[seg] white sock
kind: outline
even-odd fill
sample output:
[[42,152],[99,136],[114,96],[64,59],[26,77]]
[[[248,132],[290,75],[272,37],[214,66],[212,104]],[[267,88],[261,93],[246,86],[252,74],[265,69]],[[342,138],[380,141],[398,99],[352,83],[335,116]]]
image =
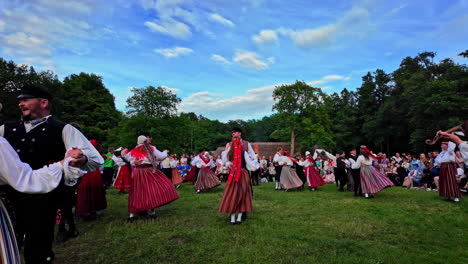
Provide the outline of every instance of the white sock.
[[131,213],[130,212],[129,217],[134,217],[134,215],[135,214]]
[[458,198],[454,198],[454,202],[459,202],[461,200]]
[[237,217],[237,221],[240,222],[242,221],[242,214],[244,213],[239,213]]
[[231,214],[231,223],[234,223],[235,221],[235,214]]
[[369,196],[366,192],[365,197],[366,198],[370,197]]

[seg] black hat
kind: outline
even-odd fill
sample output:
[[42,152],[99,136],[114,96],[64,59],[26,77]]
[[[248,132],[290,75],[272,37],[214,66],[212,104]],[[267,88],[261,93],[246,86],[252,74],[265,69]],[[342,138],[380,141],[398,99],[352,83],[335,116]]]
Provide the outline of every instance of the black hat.
[[36,85],[26,85],[21,89],[20,94],[17,98],[17,99],[21,99],[36,98],[52,99],[52,95],[44,88],[40,86]]
[[240,128],[236,127],[232,128],[232,132],[231,130],[232,133],[237,132],[243,133],[242,132],[242,130]]

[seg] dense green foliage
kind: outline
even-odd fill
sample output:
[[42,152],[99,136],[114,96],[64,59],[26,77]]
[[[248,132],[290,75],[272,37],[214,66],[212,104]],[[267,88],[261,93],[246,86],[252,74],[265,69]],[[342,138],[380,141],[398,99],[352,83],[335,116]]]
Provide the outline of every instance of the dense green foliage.
[[127,224],[127,195],[118,194],[116,190],[109,191],[107,196],[109,207],[101,218],[93,222],[78,221],[79,237],[55,246],[57,261],[61,263],[260,263],[354,263],[358,264],[395,263],[407,264],[420,263],[467,263],[466,239],[467,233],[466,226],[468,203],[464,202],[457,204],[445,201],[434,192],[411,190],[399,187],[388,188],[377,194],[375,199],[354,198],[352,193],[339,193],[334,184],[327,184],[315,192],[305,191],[274,191],[274,183],[268,183],[254,186],[253,211],[242,225],[230,226],[227,214],[217,212],[224,184],[204,194],[196,194],[191,184],[184,183],[178,191],[181,198],[170,204],[157,209],[158,218],[152,221],[138,221]]
[[[5,105],[0,120],[15,120],[19,115],[16,99],[19,87],[27,83],[40,84],[48,88],[55,98],[53,102],[53,113],[66,122],[72,122],[81,126],[87,137],[99,140],[106,146],[119,146],[134,147],[137,136],[142,133],[150,133],[160,149],[170,149],[174,152],[197,152],[203,149],[214,150],[230,139],[230,129],[235,125],[244,131],[244,139],[257,142],[280,141],[299,142],[299,152],[318,145],[331,151],[344,150],[364,144],[368,145],[372,150],[390,153],[405,151],[420,152],[430,150],[423,140],[434,137],[435,131],[447,129],[459,124],[468,117],[468,67],[447,58],[435,63],[435,52],[423,52],[414,57],[405,57],[397,70],[391,73],[378,69],[363,76],[361,86],[354,91],[345,88],[339,93],[327,94],[317,87],[312,87],[301,81],[288,85],[277,86],[273,93],[275,113],[259,120],[234,120],[224,123],[191,113],[175,114],[181,99],[168,88],[151,86],[132,89],[133,94],[127,101],[128,112],[123,114],[116,110],[113,96],[103,84],[100,76],[84,73],[70,75],[61,81],[51,72],[36,72],[33,68],[0,59],[0,100]],[[466,59],[468,50],[458,54]]]

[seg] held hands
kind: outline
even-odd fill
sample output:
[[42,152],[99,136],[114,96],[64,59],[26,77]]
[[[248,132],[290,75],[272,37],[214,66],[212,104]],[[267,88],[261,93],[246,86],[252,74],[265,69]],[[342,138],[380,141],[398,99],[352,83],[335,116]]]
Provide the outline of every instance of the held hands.
[[71,157],[73,160],[70,161],[70,166],[75,167],[82,167],[87,162],[87,158],[79,148],[74,147],[66,153],[64,160],[61,161],[62,165],[64,161],[67,158]]
[[138,160],[134,160],[134,164],[138,166],[142,164],[143,162],[143,160],[142,160],[136,159]]

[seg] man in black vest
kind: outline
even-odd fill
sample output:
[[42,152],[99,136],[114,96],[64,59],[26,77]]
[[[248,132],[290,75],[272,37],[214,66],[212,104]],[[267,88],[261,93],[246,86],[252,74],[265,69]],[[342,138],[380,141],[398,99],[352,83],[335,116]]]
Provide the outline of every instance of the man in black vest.
[[347,181],[347,176],[345,159],[345,155],[344,151],[337,151],[338,155],[339,155],[336,160],[336,165],[337,165],[334,171],[335,176],[337,180],[338,183],[339,181],[339,191],[342,192],[344,191],[344,186],[346,185]]
[[[103,159],[86,138],[78,130],[71,126],[55,119],[50,114],[51,103],[50,105],[51,95],[43,88],[38,86],[31,85],[23,87],[18,97],[20,109],[22,113],[22,120],[17,122],[8,122],[0,127],[0,136],[4,136],[14,148],[22,161],[29,164],[34,170],[54,162],[62,160],[67,150],[73,147],[81,149],[85,154],[70,162],[70,166],[79,167],[88,171],[93,171],[103,163]],[[27,263],[49,263],[53,261],[54,255],[52,248],[54,237],[54,229],[56,213],[56,202],[59,197],[57,190],[60,186],[57,189],[47,194],[27,194],[11,191],[9,197],[13,203],[17,221],[16,229],[19,247],[24,246],[24,258]]]

